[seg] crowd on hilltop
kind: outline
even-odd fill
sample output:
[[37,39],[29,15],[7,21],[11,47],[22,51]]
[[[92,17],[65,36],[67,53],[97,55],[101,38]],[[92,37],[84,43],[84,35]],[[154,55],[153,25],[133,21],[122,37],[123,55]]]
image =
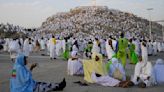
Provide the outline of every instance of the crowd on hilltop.
[[[61,31],[70,33],[81,32],[96,36],[95,35],[97,34],[104,35],[109,35],[110,33],[115,34],[115,32],[122,31],[126,32],[128,31],[136,36],[144,36],[148,37],[149,21],[136,16],[130,13],[122,12],[118,10],[111,9],[107,9],[109,8],[105,6],[98,6],[94,7],[90,6],[80,6],[82,7],[77,7],[74,9],[70,10],[70,12],[66,12],[58,13],[57,14],[50,17],[44,22],[43,23],[39,31]],[[152,27],[160,32],[161,28],[161,25],[158,24],[153,22],[152,25]]]

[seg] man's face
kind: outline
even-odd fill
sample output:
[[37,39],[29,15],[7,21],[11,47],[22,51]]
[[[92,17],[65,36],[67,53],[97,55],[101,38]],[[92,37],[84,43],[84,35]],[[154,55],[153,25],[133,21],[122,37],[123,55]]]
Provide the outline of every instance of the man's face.
[[95,58],[96,61],[99,61],[99,57],[97,55]]
[[142,57],[139,57],[139,62],[142,62]]

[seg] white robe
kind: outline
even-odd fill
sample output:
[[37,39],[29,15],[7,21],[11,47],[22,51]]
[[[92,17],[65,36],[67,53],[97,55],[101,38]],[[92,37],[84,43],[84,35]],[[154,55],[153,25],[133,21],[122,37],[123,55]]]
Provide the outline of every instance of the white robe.
[[61,53],[62,47],[62,41],[60,40],[56,40],[56,55],[59,56],[60,56],[62,52]]
[[93,44],[92,53],[96,52],[94,53],[100,53],[100,47],[98,45],[96,41],[94,41]]
[[45,42],[42,38],[42,40],[40,40],[41,50],[45,50],[46,46],[45,48]]
[[114,50],[116,50],[117,41],[116,40],[112,40],[112,45]]
[[9,44],[10,42],[8,38],[6,38],[5,41],[5,43],[3,47],[4,47],[4,51],[8,51],[9,49]]
[[50,55],[50,40],[48,40],[46,46],[47,44],[47,55]]
[[148,55],[152,55],[153,53],[153,46],[151,42],[148,42]]
[[106,43],[102,38],[100,41],[101,50],[101,54],[105,54],[104,55],[106,54],[106,49],[105,44],[106,46],[105,42]]
[[55,45],[52,41],[52,39],[50,39],[50,58],[55,58],[55,50],[56,46]]
[[140,46],[139,42],[135,41],[133,41],[133,43],[135,46],[135,51],[138,56],[140,55],[139,51],[140,53],[140,49],[139,46],[140,48],[139,44]]
[[106,86],[113,87],[119,84],[120,82],[120,81],[109,76],[108,75],[97,77],[94,72],[93,72],[91,77],[94,82],[103,86]]
[[[151,86],[153,83],[152,68],[152,64],[149,62],[145,62],[141,61],[143,62],[138,62],[135,67],[134,76],[132,79],[133,83],[136,85],[141,82],[143,82],[147,85],[145,86]],[[141,80],[137,81],[137,77],[141,78],[139,79]],[[147,77],[150,77],[149,81],[148,79],[147,81]]]
[[10,57],[11,58],[16,58],[17,54],[20,53],[20,47],[17,40],[13,41],[11,41],[9,45]]
[[153,55],[157,55],[157,42],[153,42]]
[[65,40],[62,40],[62,44],[63,54],[65,52],[65,48],[66,48],[65,45],[66,47],[66,43]]
[[147,47],[144,47],[141,43],[141,47],[142,59],[144,62],[148,61],[148,54]]
[[108,43],[108,39],[106,42],[106,50],[108,58],[109,59],[113,58],[112,57],[115,53],[112,48]]
[[25,56],[29,56],[30,52],[29,40],[27,38],[24,42],[23,49]]
[[162,46],[160,42],[157,43],[157,48],[160,53],[162,50]]
[[164,84],[164,61],[162,59],[158,59],[156,62],[156,63],[153,68],[154,79],[155,79],[156,84]]
[[67,69],[68,75],[74,75],[83,74],[83,67],[79,60],[80,59],[74,60],[71,59],[71,57],[68,61],[68,64]]
[[73,45],[72,50],[73,51],[77,51],[78,53],[79,50],[76,45]]

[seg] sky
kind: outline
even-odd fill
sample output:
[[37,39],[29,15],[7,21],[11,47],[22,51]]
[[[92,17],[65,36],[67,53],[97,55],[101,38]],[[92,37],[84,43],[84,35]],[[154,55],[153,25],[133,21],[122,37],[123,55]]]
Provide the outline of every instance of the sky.
[[[40,27],[42,23],[43,22],[50,16],[51,16],[58,12],[68,12],[69,10],[74,8],[78,6],[88,6],[93,5],[93,0],[0,0],[0,23],[10,23],[15,25],[19,25],[23,27],[29,28]],[[96,0],[96,5],[108,6],[108,8],[117,9],[123,11],[132,13],[140,17],[147,18],[145,19],[150,19],[150,14],[151,16],[151,20],[154,21],[160,20],[164,20],[164,0]],[[149,8],[153,8],[153,10],[149,11],[147,9]]]

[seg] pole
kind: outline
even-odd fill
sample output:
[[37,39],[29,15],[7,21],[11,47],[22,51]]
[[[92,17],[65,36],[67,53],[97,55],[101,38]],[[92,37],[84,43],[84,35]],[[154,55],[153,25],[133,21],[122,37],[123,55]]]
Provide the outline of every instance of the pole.
[[151,20],[151,12],[149,11],[153,10],[153,8],[149,8],[147,9],[149,12],[149,18],[150,16],[149,25],[149,37],[152,41],[152,26],[151,23],[152,25]]
[[164,40],[164,26],[162,26],[162,30],[163,36],[163,42]]

